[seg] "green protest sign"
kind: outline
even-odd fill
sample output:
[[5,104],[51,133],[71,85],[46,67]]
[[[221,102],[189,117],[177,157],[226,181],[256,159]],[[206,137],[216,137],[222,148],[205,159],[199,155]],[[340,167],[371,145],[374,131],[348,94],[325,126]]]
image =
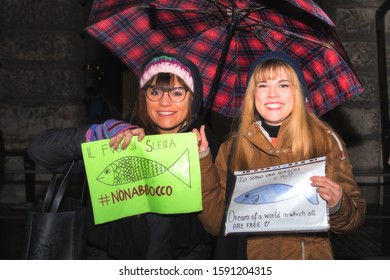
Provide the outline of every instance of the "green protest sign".
[[164,214],[190,213],[202,210],[200,169],[197,139],[195,133],[182,133],[178,134],[164,134],[147,136],[140,142],[134,137],[128,147],[124,150],[110,148],[108,139],[84,143],[82,145],[83,156],[90,192],[94,216],[95,224],[99,224],[134,215],[150,212]]

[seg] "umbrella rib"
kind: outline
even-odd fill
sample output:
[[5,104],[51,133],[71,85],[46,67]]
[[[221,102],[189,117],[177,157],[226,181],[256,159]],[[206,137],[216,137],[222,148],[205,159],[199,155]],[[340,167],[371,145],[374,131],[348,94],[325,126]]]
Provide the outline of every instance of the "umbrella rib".
[[176,47],[181,45],[182,44],[195,37],[200,36],[200,34],[201,34],[208,31],[209,30],[215,28],[217,26],[219,26],[223,24],[223,22],[218,22],[220,23],[216,23],[216,24],[204,29],[204,30],[201,31],[193,34],[192,35],[187,37],[183,40],[177,43],[174,43],[173,46]]
[[[253,24],[252,27],[248,25],[246,28],[251,28],[259,26],[273,30],[293,37],[318,44],[330,49],[334,49],[333,45],[329,43],[324,42],[309,38],[305,37],[290,31],[283,29],[278,28],[265,23],[259,23],[257,24]],[[258,34],[258,29],[256,30],[252,30],[253,34],[260,40],[261,37]],[[239,28],[240,30],[245,28]]]
[[193,13],[209,15],[213,15],[213,13],[206,10],[186,10],[181,8],[167,7],[157,7],[143,6],[139,6],[136,8],[143,10],[152,10],[167,11],[171,11],[183,13]]

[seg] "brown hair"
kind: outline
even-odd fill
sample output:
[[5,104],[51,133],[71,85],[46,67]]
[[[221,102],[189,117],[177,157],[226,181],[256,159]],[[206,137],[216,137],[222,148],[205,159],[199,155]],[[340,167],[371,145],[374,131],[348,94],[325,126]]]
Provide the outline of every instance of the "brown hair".
[[[150,117],[146,108],[146,94],[144,89],[155,81],[155,85],[164,87],[173,86],[176,77],[180,85],[188,87],[188,85],[179,76],[169,73],[159,73],[154,75],[150,80],[146,82],[143,89],[141,88],[136,100],[135,106],[133,111],[131,115],[131,123],[139,126],[144,128],[146,134],[158,134],[157,128],[150,118]],[[190,125],[192,118],[191,106],[193,93],[189,90],[190,94],[190,100],[188,104],[189,109],[187,117],[185,123]]]

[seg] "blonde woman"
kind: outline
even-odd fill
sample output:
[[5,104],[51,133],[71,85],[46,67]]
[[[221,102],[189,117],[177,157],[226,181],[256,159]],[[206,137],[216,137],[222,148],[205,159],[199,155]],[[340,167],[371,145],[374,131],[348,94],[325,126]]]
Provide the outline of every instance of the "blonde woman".
[[233,186],[232,180],[228,179],[234,171],[261,168],[314,158],[326,155],[326,176],[311,176],[312,185],[326,202],[330,215],[330,231],[337,233],[346,233],[354,231],[363,223],[366,204],[355,181],[345,145],[332,129],[307,110],[305,106],[306,83],[300,66],[296,60],[284,53],[276,52],[269,52],[257,59],[250,68],[248,75],[248,84],[237,131],[221,146],[214,165],[208,150],[207,138],[202,130],[197,131],[200,142],[203,198],[203,213],[199,216],[207,231],[218,236],[216,258],[229,259],[334,259],[329,233],[295,233],[224,236],[224,214]]

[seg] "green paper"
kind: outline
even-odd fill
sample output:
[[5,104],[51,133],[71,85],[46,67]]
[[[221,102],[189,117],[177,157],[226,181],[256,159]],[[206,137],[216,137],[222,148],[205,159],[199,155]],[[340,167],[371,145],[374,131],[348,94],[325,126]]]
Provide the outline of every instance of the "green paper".
[[124,150],[115,150],[109,147],[109,139],[89,142],[82,144],[83,157],[89,186],[94,216],[95,224],[100,224],[126,217],[150,212],[164,214],[172,214],[196,212],[202,210],[201,188],[201,180],[197,138],[193,132],[188,133],[166,134],[147,136],[141,141],[137,141],[137,137],[133,137],[129,146]]

